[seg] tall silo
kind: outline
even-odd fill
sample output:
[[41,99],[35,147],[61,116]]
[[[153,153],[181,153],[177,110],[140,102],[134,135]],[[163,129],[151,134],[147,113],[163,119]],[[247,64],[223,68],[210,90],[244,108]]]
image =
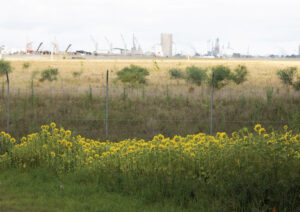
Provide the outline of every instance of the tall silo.
[[165,57],[171,57],[172,55],[172,35],[173,34],[163,33],[161,35],[161,45],[164,58]]

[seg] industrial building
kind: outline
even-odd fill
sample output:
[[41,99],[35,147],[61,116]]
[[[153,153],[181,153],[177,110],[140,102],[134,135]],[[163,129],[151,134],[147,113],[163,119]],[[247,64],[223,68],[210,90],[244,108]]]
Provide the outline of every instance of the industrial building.
[[172,57],[173,53],[172,55],[172,45],[173,43],[172,38],[172,34],[164,33],[162,33],[161,36],[161,42],[162,52],[164,57]]

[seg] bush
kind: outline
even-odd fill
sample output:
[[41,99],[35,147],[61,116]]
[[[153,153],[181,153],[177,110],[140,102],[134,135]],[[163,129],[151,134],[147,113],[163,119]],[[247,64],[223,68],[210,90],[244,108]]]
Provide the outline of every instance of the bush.
[[0,77],[6,74],[6,72],[10,73],[12,70],[10,63],[10,62],[2,60],[0,60]]
[[42,70],[41,77],[39,80],[40,82],[47,81],[45,80],[52,82],[50,81],[55,81],[57,80],[57,76],[59,72],[57,68],[49,68],[47,69],[43,71]]
[[297,77],[297,81],[294,82],[293,85],[292,85],[295,90],[299,91],[300,89],[300,77]]
[[195,84],[199,86],[201,86],[203,82],[205,82],[207,79],[207,70],[202,68],[194,67],[196,66],[186,67],[186,78],[187,82],[189,82]]
[[126,67],[121,70],[117,72],[117,80],[120,80],[122,83],[127,84],[132,87],[138,86],[138,85],[142,84],[146,84],[146,76],[150,75],[149,74],[148,70],[145,68],[133,65],[129,66],[131,67]]
[[30,63],[28,62],[24,62],[23,65],[23,69],[28,69],[30,67]]
[[169,72],[169,73],[171,77],[171,79],[183,79],[185,77],[183,71],[179,69],[173,68],[174,69],[170,69]]
[[278,76],[283,83],[284,84],[288,86],[292,86],[293,84],[293,79],[295,75],[297,72],[297,68],[295,67],[290,67],[288,68],[279,70],[277,73]]
[[238,65],[238,67],[234,69],[234,72],[236,73],[232,73],[231,78],[236,84],[240,84],[246,81],[247,80],[246,77],[248,75],[248,71],[246,66],[240,65]]
[[72,75],[74,78],[79,77],[81,76],[82,72],[72,72]]
[[[213,83],[214,88],[220,89],[228,84],[230,79],[231,79],[231,71],[228,67],[221,65],[219,65],[212,68],[212,73],[214,74],[214,78]],[[211,83],[211,79],[210,77],[210,81]]]

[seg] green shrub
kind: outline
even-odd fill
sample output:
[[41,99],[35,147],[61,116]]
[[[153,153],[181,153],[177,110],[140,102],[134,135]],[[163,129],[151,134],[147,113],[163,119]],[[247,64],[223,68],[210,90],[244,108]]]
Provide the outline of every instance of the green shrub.
[[187,82],[201,86],[207,79],[207,70],[205,69],[193,66],[191,66],[186,68],[186,78]]
[[72,75],[74,78],[79,77],[81,76],[82,72],[72,72]]
[[146,76],[150,75],[149,74],[148,70],[145,68],[133,65],[129,66],[131,67],[126,67],[121,70],[117,72],[117,80],[120,80],[122,83],[127,84],[132,87],[135,87],[141,84],[146,84]]
[[288,86],[292,86],[293,85],[293,81],[294,77],[297,72],[297,68],[295,67],[290,67],[288,68],[282,69],[277,72],[277,74],[280,79],[283,83],[284,84]]
[[39,80],[40,82],[47,81],[45,80],[52,82],[50,81],[55,81],[57,80],[57,76],[59,72],[57,68],[49,68],[47,69],[43,71],[42,70],[41,77]]
[[12,70],[10,63],[10,62],[2,60],[0,60],[0,77],[6,74],[6,72],[10,73]]
[[23,69],[28,69],[30,67],[30,63],[28,62],[24,62],[23,65]]
[[174,68],[172,69],[170,69],[169,72],[171,79],[183,79],[185,76],[182,70]]
[[240,84],[246,81],[247,80],[246,77],[248,75],[248,71],[246,66],[240,65],[238,65],[238,67],[234,69],[234,72],[236,73],[232,73],[231,76],[232,82],[233,80],[236,84]]
[[[228,84],[231,79],[231,71],[228,67],[221,65],[219,65],[212,68],[212,73],[214,74],[214,78],[213,83],[214,88],[220,89]],[[211,77],[209,81],[211,82]]]
[[297,77],[297,81],[294,82],[293,85],[292,85],[295,90],[299,91],[300,89],[300,77]]

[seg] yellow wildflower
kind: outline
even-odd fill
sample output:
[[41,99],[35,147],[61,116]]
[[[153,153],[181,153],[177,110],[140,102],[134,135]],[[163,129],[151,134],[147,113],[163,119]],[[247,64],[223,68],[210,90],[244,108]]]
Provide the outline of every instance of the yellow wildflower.
[[258,125],[255,125],[254,129],[255,131],[259,131],[262,127],[261,124],[256,124]]
[[55,128],[56,126],[57,125],[53,122],[50,124],[51,128]]
[[11,138],[10,141],[13,145],[16,141],[16,139],[15,138]]

